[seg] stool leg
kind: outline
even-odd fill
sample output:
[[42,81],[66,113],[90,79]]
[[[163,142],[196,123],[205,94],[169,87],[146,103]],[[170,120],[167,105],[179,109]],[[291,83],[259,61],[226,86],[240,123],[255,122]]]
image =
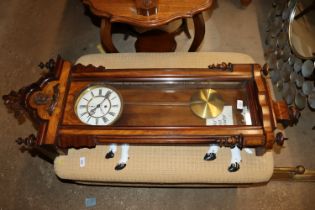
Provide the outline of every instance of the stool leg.
[[121,158],[119,162],[120,163],[127,163],[129,156],[129,145],[127,144],[124,144],[122,145],[121,146],[122,153],[121,154]]
[[110,144],[109,147],[109,149],[106,155],[105,156],[106,160],[107,159],[113,158],[117,150],[117,145],[115,144]]
[[234,172],[238,171],[240,167],[241,157],[241,152],[239,148],[235,146],[234,148],[231,148],[231,164],[228,169],[229,172]]
[[215,144],[211,144],[209,148],[207,153],[205,154],[204,159],[205,160],[207,161],[214,160],[216,159],[216,155],[219,149],[219,146]]
[[121,157],[118,164],[116,165],[115,170],[121,170],[126,167],[127,162],[129,157],[129,146],[128,144],[125,144],[121,145]]

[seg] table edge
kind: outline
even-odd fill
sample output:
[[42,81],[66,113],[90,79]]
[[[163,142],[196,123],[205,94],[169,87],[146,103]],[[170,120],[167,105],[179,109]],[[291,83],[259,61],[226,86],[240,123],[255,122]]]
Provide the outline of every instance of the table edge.
[[[176,13],[172,15],[171,15],[167,18],[154,19],[148,20],[142,20],[139,18],[130,17],[113,15],[113,14],[106,12],[100,10],[95,7],[91,1],[87,0],[82,0],[83,4],[87,5],[93,14],[102,18],[108,18],[111,23],[115,23],[116,22],[129,24],[135,26],[147,28],[158,27],[164,25],[177,19],[186,18],[190,18],[197,14],[202,12],[208,9],[210,9],[213,4],[213,0],[212,0],[207,1],[209,2],[199,6],[199,8],[191,10],[191,11],[184,13]],[[139,15],[139,17],[143,18],[143,17]]]

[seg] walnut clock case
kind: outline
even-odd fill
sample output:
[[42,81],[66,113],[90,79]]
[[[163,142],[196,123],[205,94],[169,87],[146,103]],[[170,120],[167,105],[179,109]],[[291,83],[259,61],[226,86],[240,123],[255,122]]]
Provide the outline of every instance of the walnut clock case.
[[[274,132],[279,121],[287,125],[297,120],[298,116],[298,111],[291,109],[282,101],[276,102],[272,100],[266,80],[267,69],[262,70],[258,64],[226,64],[210,65],[204,68],[169,69],[108,69],[104,67],[86,66],[79,64],[73,65],[59,57],[56,62],[51,60],[45,64],[39,64],[42,68],[47,67],[47,74],[31,85],[3,96],[6,105],[15,112],[16,117],[26,114],[34,123],[37,127],[38,133],[25,138],[18,138],[17,142],[36,147],[52,158],[59,153],[66,153],[68,148],[90,148],[100,144],[118,143],[141,144],[206,144],[213,143],[222,146],[232,147],[236,146],[240,148],[247,147],[256,148],[256,154],[262,154],[266,149],[270,149],[275,142],[282,144],[285,139],[280,131],[275,137]],[[229,107],[231,124],[209,124],[208,119],[197,114],[192,107],[201,102],[191,100],[198,94],[202,97],[203,92],[215,92],[220,98],[221,107]],[[242,112],[245,107],[248,111],[246,120]],[[242,101],[242,107],[237,103]],[[219,107],[212,104],[216,110]]]

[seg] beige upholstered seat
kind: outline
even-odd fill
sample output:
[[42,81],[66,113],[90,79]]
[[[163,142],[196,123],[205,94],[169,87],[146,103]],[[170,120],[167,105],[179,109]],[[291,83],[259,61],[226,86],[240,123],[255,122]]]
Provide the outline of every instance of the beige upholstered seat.
[[[91,149],[70,149],[68,155],[56,157],[54,165],[56,174],[63,179],[73,180],[82,182],[128,184],[132,183],[139,184],[172,184],[189,186],[193,185],[216,184],[222,185],[237,184],[264,183],[269,181],[273,172],[273,161],[272,152],[268,152],[262,156],[249,155],[242,150],[242,160],[240,170],[234,173],[228,173],[227,168],[230,164],[230,158],[231,156],[229,148],[221,148],[217,155],[217,159],[213,161],[204,161],[203,158],[208,149],[208,145],[180,146],[155,146],[131,145],[129,151],[129,160],[126,168],[121,171],[115,171],[114,168],[118,161],[120,156],[120,148],[114,158],[108,160],[104,158],[109,146],[104,145]],[[213,63],[229,62],[236,63],[254,63],[253,59],[247,55],[236,53],[217,53],[209,52],[205,53],[167,53],[109,54],[103,55],[99,54],[82,56],[77,62],[86,65],[91,64],[97,66],[102,65],[109,69],[118,68],[159,68],[168,67],[189,68],[191,67],[204,68]],[[85,166],[80,168],[80,158],[85,157]]]

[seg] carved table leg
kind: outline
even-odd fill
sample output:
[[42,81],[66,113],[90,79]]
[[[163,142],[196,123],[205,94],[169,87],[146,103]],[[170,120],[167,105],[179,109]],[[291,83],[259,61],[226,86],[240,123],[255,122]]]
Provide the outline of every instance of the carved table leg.
[[193,16],[194,27],[195,29],[195,33],[193,41],[189,49],[189,52],[195,52],[197,50],[201,43],[204,37],[205,33],[205,25],[202,13],[196,14],[198,15]]
[[246,7],[247,6],[251,3],[252,0],[240,0],[242,6]]
[[103,47],[106,51],[106,52],[111,53],[118,53],[118,51],[114,45],[112,41],[112,26],[108,18],[103,18],[101,22],[101,26],[100,31],[101,40]]
[[191,37],[188,27],[187,19],[185,18],[183,18],[182,21],[182,23],[180,27],[183,32],[184,30],[184,32],[188,39],[192,38]]

